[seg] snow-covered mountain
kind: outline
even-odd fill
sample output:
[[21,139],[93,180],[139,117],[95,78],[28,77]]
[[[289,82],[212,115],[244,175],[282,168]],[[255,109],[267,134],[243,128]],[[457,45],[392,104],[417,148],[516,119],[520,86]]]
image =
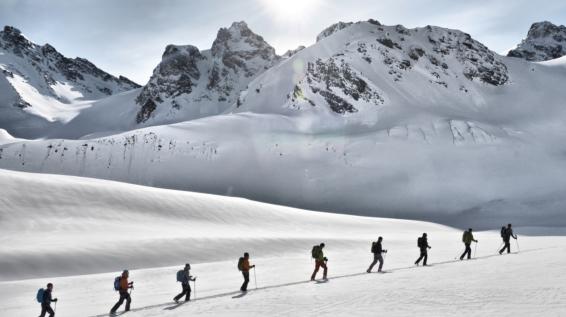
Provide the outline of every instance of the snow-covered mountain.
[[525,39],[514,49],[508,52],[508,56],[522,58],[531,61],[545,61],[558,58],[566,55],[566,26],[562,25],[558,26],[546,21],[533,23]]
[[505,85],[509,80],[507,66],[502,57],[493,52],[461,31],[429,26],[409,30],[400,25],[394,26],[384,26],[373,20],[354,24],[340,23],[332,26],[319,35],[317,44],[299,52],[262,75],[251,83],[231,111],[237,112],[276,113],[295,116],[307,113],[312,113],[362,122],[375,121],[378,113],[382,107],[414,105],[420,107],[437,106],[449,102],[456,104],[461,111],[469,110],[481,105],[483,101],[476,96],[486,95],[492,88]]
[[78,113],[86,101],[100,99],[107,96],[139,87],[137,84],[121,76],[117,78],[101,70],[87,60],[82,58],[71,59],[64,56],[49,44],[37,45],[29,40],[16,28],[6,25],[0,33],[0,104],[0,127],[17,136],[32,138],[44,136],[48,128],[66,123]]
[[140,108],[136,117],[137,123],[143,123],[148,121],[153,124],[178,122],[221,113],[236,102],[239,94],[251,80],[271,67],[279,61],[280,57],[276,55],[275,50],[260,36],[251,31],[245,22],[235,22],[228,28],[220,29],[210,50],[200,51],[196,47],[189,45],[183,46],[169,45],[165,50],[161,63],[156,67],[150,80],[143,88],[136,101]]
[[[431,26],[409,29],[399,26],[385,26],[373,20],[351,24],[328,33],[315,44],[280,59],[266,71],[257,67],[249,82],[231,90],[230,99],[220,104],[228,108],[221,114],[175,124],[152,126],[151,118],[175,122],[176,116],[167,118],[167,114],[181,114],[193,104],[185,99],[205,85],[206,60],[192,57],[209,56],[188,47],[169,47],[168,52],[179,59],[192,83],[197,70],[186,66],[195,61],[201,77],[190,93],[170,97],[165,87],[175,87],[181,72],[166,79],[162,88],[155,76],[156,96],[162,96],[164,108],[157,105],[141,126],[136,123],[141,105],[135,102],[143,89],[126,92],[98,101],[66,125],[66,137],[80,140],[6,141],[0,148],[0,167],[17,170],[76,175],[118,180],[154,186],[245,197],[262,201],[311,209],[403,218],[423,219],[456,225],[473,224],[482,227],[513,217],[515,224],[561,225],[558,216],[566,205],[564,190],[566,186],[566,149],[563,144],[566,92],[561,84],[566,81],[566,73],[561,63],[533,63],[496,54],[464,32]],[[222,58],[227,74],[220,82],[233,83],[235,73]],[[210,96],[229,98],[221,89],[203,89]],[[170,102],[177,99],[188,101],[177,110]],[[254,55],[253,65],[258,65],[269,60]],[[241,24],[234,24],[233,31],[241,35]],[[249,55],[237,53],[235,61]],[[131,132],[132,127],[151,125]],[[248,66],[237,67],[239,75]]]
[[193,45],[167,45],[160,64],[155,68],[149,81],[142,89],[125,93],[120,96],[113,96],[93,103],[91,107],[83,111],[65,126],[51,131],[50,137],[75,138],[91,135],[108,135],[121,131],[126,131],[149,126],[174,123],[221,114],[237,103],[240,94],[255,77],[301,49],[290,51],[282,57],[276,55],[275,50],[260,36],[251,31],[245,22],[234,22],[230,27],[220,29],[211,49],[201,51]]

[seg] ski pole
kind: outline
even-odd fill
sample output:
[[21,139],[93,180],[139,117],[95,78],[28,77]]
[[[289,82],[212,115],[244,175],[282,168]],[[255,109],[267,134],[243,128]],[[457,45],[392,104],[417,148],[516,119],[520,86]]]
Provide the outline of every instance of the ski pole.
[[194,294],[195,292],[194,297],[196,301],[197,295],[196,280],[196,276],[194,282],[193,280],[194,284]]
[[502,242],[496,251],[498,254],[499,252],[500,251],[502,246],[503,246],[504,243]]
[[520,250],[518,242],[518,240],[516,237],[515,241],[516,239],[516,243],[518,251],[517,251],[519,254]]
[[454,258],[455,260],[459,258],[457,257],[461,254],[459,250],[457,254]]
[[57,302],[55,302],[54,309],[54,316],[56,314],[57,304]]
[[478,243],[479,242],[476,242],[475,244],[474,255],[474,259],[476,256],[477,249]]
[[257,289],[257,285],[256,270],[254,265],[254,275],[255,289]]

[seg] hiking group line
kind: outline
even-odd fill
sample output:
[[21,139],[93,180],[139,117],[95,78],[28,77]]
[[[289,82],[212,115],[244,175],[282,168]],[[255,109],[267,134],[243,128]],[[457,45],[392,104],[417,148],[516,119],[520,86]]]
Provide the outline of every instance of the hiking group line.
[[[114,279],[114,290],[118,292],[119,299],[110,310],[110,316],[115,316],[118,309],[126,301],[125,312],[131,311],[131,296],[134,289],[134,282],[129,280],[129,270],[124,270],[121,275]],[[190,274],[191,265],[187,263],[183,269],[178,271],[176,275],[176,280],[181,283],[181,292],[172,299],[177,305],[167,309],[174,309],[180,305],[180,299],[184,296],[184,302],[190,302],[192,289],[189,282],[193,282],[196,296],[196,285],[197,277]],[[36,298],[41,305],[41,312],[39,317],[44,317],[48,313],[50,317],[55,317],[58,298],[51,298],[54,287],[53,283],[48,283],[46,288],[40,288],[37,293]],[[311,256],[315,261],[315,266],[309,281],[315,281],[318,272],[322,267],[323,271],[322,281],[328,281],[328,259],[324,254],[325,243],[321,243],[312,247]],[[248,286],[250,279],[250,270],[254,269],[254,279],[255,289],[258,289],[255,265],[250,264],[250,254],[246,252],[238,259],[237,268],[242,274],[244,281],[240,288],[243,295],[248,291]],[[383,237],[379,236],[377,241],[372,242],[370,251],[373,255],[373,260],[365,273],[371,273],[375,265],[379,263],[377,272],[382,274],[387,250],[382,248]],[[420,252],[419,257],[414,263],[417,267],[423,261],[422,266],[428,266],[428,250],[432,248],[428,243],[427,232],[417,239],[417,246]],[[511,253],[510,239],[515,238],[519,250],[518,240],[512,229],[512,224],[501,227],[502,249],[497,248],[500,255],[505,251]],[[471,243],[476,242],[476,252],[478,240],[474,238],[471,227],[463,233],[462,240],[466,248],[459,259],[471,259]],[[211,298],[235,294],[235,292],[206,297]],[[283,286],[294,285],[309,282],[307,281],[284,284]],[[349,274],[335,278],[361,275],[362,273]],[[439,262],[438,264],[451,263],[455,261]],[[399,268],[393,270],[402,270],[408,268]],[[55,303],[54,308],[51,307],[51,303]],[[159,307],[164,305],[154,305],[153,307]],[[267,289],[273,287],[263,287],[262,289]]]

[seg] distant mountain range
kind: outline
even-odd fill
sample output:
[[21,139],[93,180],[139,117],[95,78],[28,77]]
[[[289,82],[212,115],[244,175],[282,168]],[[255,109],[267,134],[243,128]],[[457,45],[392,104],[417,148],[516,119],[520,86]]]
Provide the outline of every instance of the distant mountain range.
[[[21,46],[3,44],[0,65],[4,70],[3,87],[16,92],[0,102],[0,110],[19,119],[1,121],[0,146],[0,168],[112,179],[147,185],[245,197],[263,201],[306,208],[360,214],[433,220],[456,225],[474,223],[481,226],[513,217],[518,223],[547,224],[544,215],[560,214],[566,204],[566,148],[562,140],[566,130],[565,57],[533,63],[556,56],[563,29],[545,22],[534,24],[526,39],[507,56],[498,55],[462,31],[433,26],[409,29],[400,25],[386,26],[374,20],[352,23],[340,22],[325,29],[311,46],[298,48],[278,57],[273,48],[242,21],[220,30],[210,50],[200,50],[192,45],[168,46],[148,83],[143,88],[125,79],[113,77],[79,59],[69,60],[30,42],[12,28],[4,28],[2,43],[8,43],[6,35],[21,37]],[[32,136],[46,139],[30,141],[12,138]]]

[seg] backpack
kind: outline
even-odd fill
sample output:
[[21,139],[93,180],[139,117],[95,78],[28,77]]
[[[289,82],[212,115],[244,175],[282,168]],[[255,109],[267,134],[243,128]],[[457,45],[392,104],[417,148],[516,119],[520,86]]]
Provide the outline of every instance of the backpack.
[[121,276],[117,276],[114,281],[114,289],[115,291],[119,291],[120,290],[120,286]]
[[44,288],[39,288],[37,292],[36,299],[38,303],[42,303],[43,302],[43,298],[45,290]]
[[377,242],[372,242],[371,251],[373,253],[377,253]]
[[313,246],[313,247],[311,251],[312,258],[318,258],[318,254],[319,256],[320,249],[318,245],[317,245]]
[[176,278],[177,282],[184,282],[185,278],[184,270],[179,270],[176,275]]
[[501,237],[504,238],[506,237],[507,233],[506,227],[502,227],[501,230]]
[[419,237],[417,240],[417,245],[420,249],[422,245],[422,237]]
[[240,257],[238,263],[237,267],[239,271],[243,271],[243,267],[244,257]]

